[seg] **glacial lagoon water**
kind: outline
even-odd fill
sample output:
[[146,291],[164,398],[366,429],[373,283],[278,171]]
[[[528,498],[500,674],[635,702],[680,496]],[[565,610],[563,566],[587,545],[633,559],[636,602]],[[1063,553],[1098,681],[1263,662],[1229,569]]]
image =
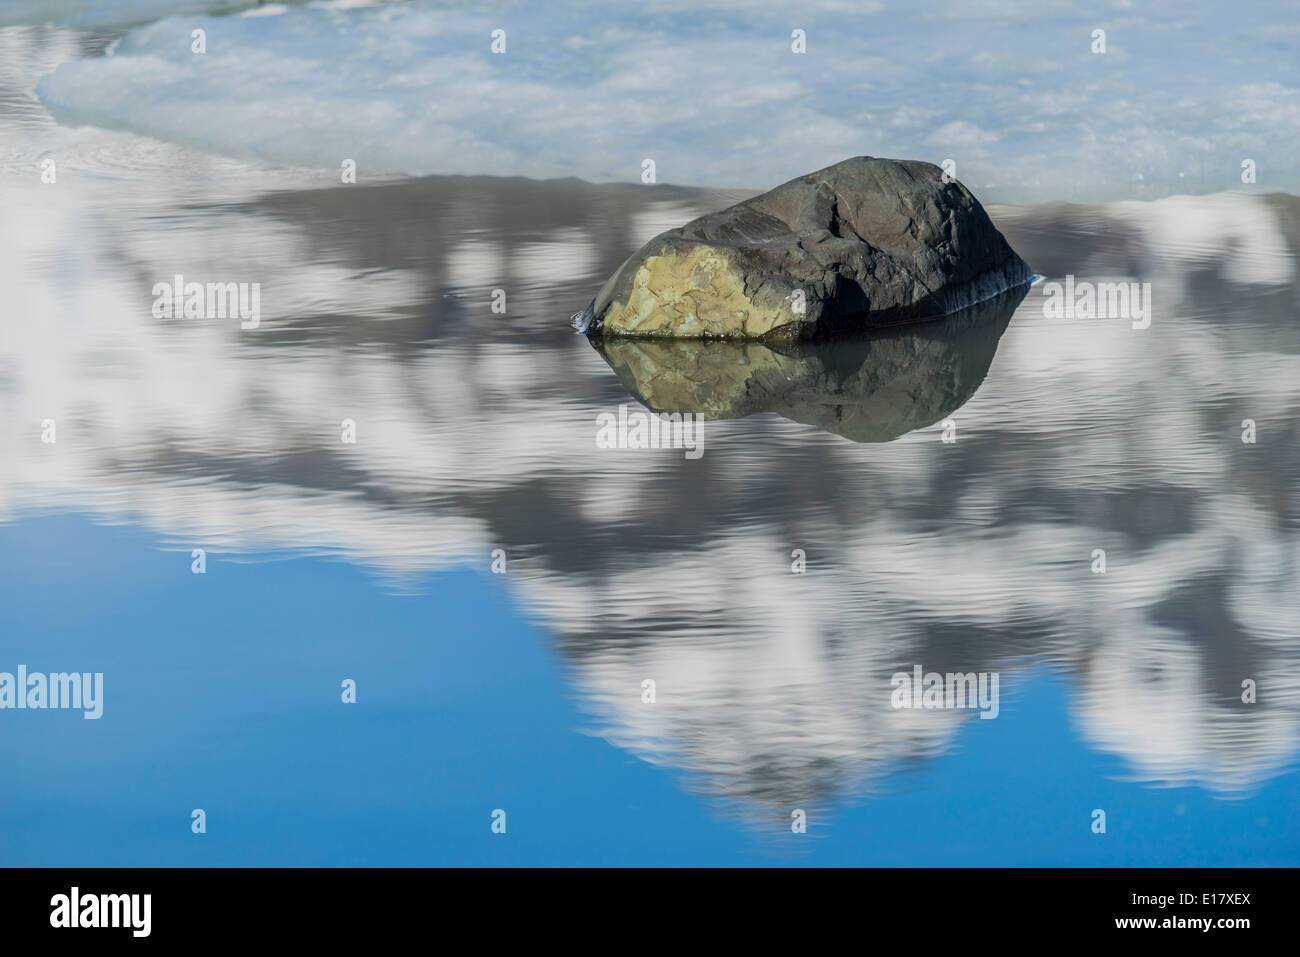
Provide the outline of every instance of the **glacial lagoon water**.
[[[61,146],[59,183],[47,187],[15,159],[0,180],[0,424],[0,670],[103,673],[103,717],[89,722],[76,710],[0,710],[0,862],[6,865],[285,864],[1295,865],[1300,859],[1300,497],[1300,200],[1261,191],[1090,205],[992,206],[994,220],[1044,281],[976,313],[833,345],[786,347],[589,342],[566,325],[608,274],[647,237],[742,195],[725,191],[458,176],[355,184],[254,168],[115,133],[63,130],[16,93],[3,99],[6,158]],[[261,320],[154,318],[154,286],[174,278],[261,283]],[[624,407],[704,415],[704,451],[597,447],[600,416]],[[998,675],[997,718],[969,709],[894,708],[894,674],[924,672]],[[1078,282],[1150,283],[1151,321],[1053,316],[1043,290],[1070,274]],[[192,810],[206,811],[207,834],[191,833]]]

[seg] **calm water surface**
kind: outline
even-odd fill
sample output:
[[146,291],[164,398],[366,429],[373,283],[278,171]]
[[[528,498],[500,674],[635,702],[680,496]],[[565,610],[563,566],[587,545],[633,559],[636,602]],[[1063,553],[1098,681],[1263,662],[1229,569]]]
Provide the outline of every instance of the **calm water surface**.
[[[1300,863],[1296,753],[1300,732],[1300,199],[1252,192],[1095,206],[995,207],[990,212],[1016,248],[1044,278],[1150,283],[1151,321],[1046,317],[1043,283],[959,317],[817,349],[626,343],[598,350],[565,322],[639,243],[741,193],[463,177],[337,185],[328,176],[257,170],[110,133],[52,127],[20,92],[58,33],[7,66],[0,154],[0,424],[0,670],[104,672],[104,718],[54,711],[0,711],[0,862],[8,865],[569,863],[1273,865]],[[597,448],[598,416],[623,406],[704,413],[704,452]],[[179,274],[192,281],[260,282],[262,321],[154,319],[152,286]],[[999,674],[1000,711],[894,709],[891,675],[923,670]],[[41,184],[31,165],[45,153],[62,157],[57,185]],[[207,811],[208,834],[189,833],[193,808]],[[495,808],[509,815],[506,835],[490,832]],[[357,704],[340,702],[344,679],[357,682]],[[192,574],[193,549],[206,550],[206,574]],[[793,811],[807,814],[807,834],[791,834]],[[43,420],[57,422],[57,443],[42,443]]]

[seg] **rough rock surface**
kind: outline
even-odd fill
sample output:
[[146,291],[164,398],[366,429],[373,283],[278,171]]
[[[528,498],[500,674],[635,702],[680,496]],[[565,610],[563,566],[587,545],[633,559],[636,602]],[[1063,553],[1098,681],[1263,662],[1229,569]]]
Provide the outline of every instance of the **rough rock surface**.
[[1001,336],[1027,289],[1020,287],[933,322],[900,326],[818,342],[711,341],[609,337],[592,341],[628,391],[657,413],[694,412],[708,419],[738,418],[767,411],[832,432],[857,442],[884,442],[941,420],[962,406],[982,384]]
[[1031,270],[1010,247],[977,200],[958,182],[944,182],[941,168],[925,162],[856,157],[788,182],[766,193],[658,235],[627,260],[604,285],[586,311],[574,317],[577,328],[591,336],[772,339],[801,339],[948,314],[1030,281]]

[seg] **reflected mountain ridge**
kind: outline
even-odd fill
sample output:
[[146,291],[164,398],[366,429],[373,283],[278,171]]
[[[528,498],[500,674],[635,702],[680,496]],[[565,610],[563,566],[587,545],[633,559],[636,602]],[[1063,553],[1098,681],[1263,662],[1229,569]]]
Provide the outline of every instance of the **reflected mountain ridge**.
[[[1295,204],[1288,198],[1238,194],[1108,206],[991,210],[997,225],[1039,274],[1151,280],[1156,314],[1144,333],[1121,321],[1047,321],[1040,286],[979,318],[888,331],[853,351],[698,351],[685,366],[708,371],[703,395],[657,341],[602,356],[562,324],[569,305],[649,236],[724,203],[715,193],[472,179],[249,193],[228,203],[178,203],[167,220],[92,183],[41,195],[1,182],[0,268],[17,321],[0,324],[0,416],[19,455],[0,461],[0,520],[58,509],[147,526],[183,550],[328,554],[374,569],[405,586],[433,570],[487,566],[494,547],[512,556],[505,585],[556,642],[596,733],[632,754],[682,773],[695,789],[771,822],[789,810],[854,799],[920,761],[935,760],[982,725],[965,712],[893,710],[888,677],[917,663],[936,671],[1001,671],[1006,721],[1020,675],[1051,668],[1067,681],[1073,729],[1089,746],[1120,756],[1136,781],[1197,784],[1223,794],[1247,793],[1293,765],[1300,734],[1300,362]],[[707,454],[685,462],[679,452],[596,449],[597,418],[630,393],[654,407],[710,413]],[[263,281],[263,327],[248,333],[232,322],[152,319],[150,285],[175,274]],[[58,266],[64,249],[84,250],[81,284],[70,294]],[[1259,682],[1259,705],[1244,707],[1237,692],[1244,677]],[[57,447],[39,442],[44,417],[60,421]],[[933,424],[953,417],[958,441],[945,445]],[[339,443],[342,419],[358,422],[358,444]],[[1226,239],[1217,251],[1200,239],[1209,220]],[[1258,444],[1239,441],[1245,417],[1260,423]],[[659,685],[655,708],[639,700],[645,677]],[[1089,573],[1095,548],[1107,549],[1109,572]],[[504,316],[490,309],[495,287],[510,293]],[[808,553],[808,573],[791,574],[794,548]]]

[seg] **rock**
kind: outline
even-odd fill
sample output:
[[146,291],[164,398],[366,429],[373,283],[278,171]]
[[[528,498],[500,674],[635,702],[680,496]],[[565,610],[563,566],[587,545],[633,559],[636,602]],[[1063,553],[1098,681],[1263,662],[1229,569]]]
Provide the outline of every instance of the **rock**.
[[623,386],[654,412],[698,412],[707,419],[728,419],[769,412],[861,442],[885,442],[944,419],[965,403],[983,382],[1001,336],[1028,287],[1021,286],[969,308],[928,323],[903,325],[813,342],[771,341],[716,341],[607,337],[591,341],[615,372]]
[[839,332],[946,315],[1030,281],[1032,273],[997,230],[978,201],[958,182],[944,183],[942,170],[926,162],[854,157],[652,238],[617,270],[573,324],[590,336],[771,339],[808,339]]

